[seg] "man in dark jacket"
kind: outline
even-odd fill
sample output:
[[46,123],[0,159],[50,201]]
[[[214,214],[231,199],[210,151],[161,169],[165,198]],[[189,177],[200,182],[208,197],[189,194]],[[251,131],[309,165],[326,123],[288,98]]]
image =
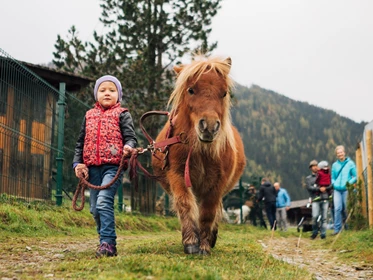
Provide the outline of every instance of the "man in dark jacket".
[[258,202],[259,202],[264,199],[265,208],[268,220],[269,220],[271,230],[272,228],[276,229],[275,225],[276,215],[276,202],[277,192],[273,185],[271,184],[267,178],[263,178],[261,182],[261,185],[259,191]]

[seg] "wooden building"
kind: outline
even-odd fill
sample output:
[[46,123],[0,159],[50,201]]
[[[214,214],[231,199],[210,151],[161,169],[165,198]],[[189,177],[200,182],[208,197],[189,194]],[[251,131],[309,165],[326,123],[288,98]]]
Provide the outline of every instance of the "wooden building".
[[89,85],[93,80],[88,78],[60,71],[46,67],[18,61],[5,56],[0,51],[0,193],[28,199],[50,199],[51,195],[50,181],[55,163],[57,144],[58,104],[59,93],[58,89],[60,83],[66,83],[66,91],[76,92]]

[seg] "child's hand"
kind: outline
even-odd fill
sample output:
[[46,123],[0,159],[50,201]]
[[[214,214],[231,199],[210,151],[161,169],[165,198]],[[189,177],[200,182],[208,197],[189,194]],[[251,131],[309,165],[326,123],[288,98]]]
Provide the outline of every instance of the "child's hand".
[[88,174],[88,169],[86,165],[84,164],[79,164],[75,167],[74,171],[75,169],[75,174],[77,178],[81,178],[82,177],[86,179],[88,179],[89,175]]
[[129,157],[133,154],[132,153],[135,149],[128,145],[124,145],[123,150],[123,156],[125,157]]

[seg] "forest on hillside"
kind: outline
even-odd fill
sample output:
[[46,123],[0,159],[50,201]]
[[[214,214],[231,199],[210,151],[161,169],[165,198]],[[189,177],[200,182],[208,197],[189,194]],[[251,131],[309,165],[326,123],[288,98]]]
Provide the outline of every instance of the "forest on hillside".
[[232,110],[232,121],[240,132],[244,142],[247,165],[241,181],[249,183],[257,177],[269,177],[272,183],[278,181],[282,183],[282,187],[288,190],[292,200],[307,198],[308,194],[304,187],[304,179],[310,172],[308,168],[309,162],[314,159],[319,161],[326,160],[331,165],[335,160],[334,148],[338,145],[344,145],[346,149],[346,155],[355,160],[355,153],[356,145],[361,139],[365,123],[357,123],[334,112],[303,102],[299,102],[272,91],[264,89],[256,85],[247,88],[238,84],[233,92],[235,98]]

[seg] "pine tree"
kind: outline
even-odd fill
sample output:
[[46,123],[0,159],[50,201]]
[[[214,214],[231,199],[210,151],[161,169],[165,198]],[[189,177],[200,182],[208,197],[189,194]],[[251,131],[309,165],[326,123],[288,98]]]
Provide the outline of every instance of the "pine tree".
[[59,34],[56,42],[53,62],[59,69],[96,78],[102,75],[109,74],[117,76],[123,84],[125,101],[136,121],[145,112],[151,110],[164,110],[172,87],[173,75],[171,65],[177,64],[183,56],[197,50],[201,53],[209,54],[216,47],[217,43],[208,44],[208,37],[211,31],[211,21],[220,7],[220,0],[147,0],[143,1],[135,0],[102,0],[100,5],[102,9],[100,20],[108,31],[101,35],[94,31],[94,42],[82,42],[78,37],[78,33],[75,27],[71,27],[66,41]]

